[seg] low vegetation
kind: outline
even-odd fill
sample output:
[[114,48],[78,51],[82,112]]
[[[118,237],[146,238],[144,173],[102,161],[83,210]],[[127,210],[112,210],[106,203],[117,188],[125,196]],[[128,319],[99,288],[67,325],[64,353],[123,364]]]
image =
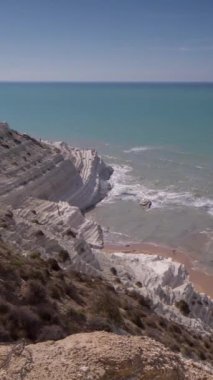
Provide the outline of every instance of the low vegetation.
[[185,300],[181,300],[177,302],[176,303],[176,307],[180,310],[183,315],[188,316],[190,314],[190,310],[188,305],[186,301]]
[[[174,351],[183,353],[187,357],[213,362],[213,338],[209,337],[204,338],[195,333],[193,335],[184,328],[155,314],[152,309],[150,301],[140,295],[135,291],[129,292],[120,285],[121,291],[115,291],[113,287],[105,281],[68,270],[62,270],[56,260],[52,259],[45,261],[41,258],[38,252],[32,252],[27,257],[18,252],[0,239],[0,342],[16,342],[22,339],[28,342],[35,342],[47,340],[57,340],[74,333],[98,330],[110,331],[121,334],[147,335],[163,343]],[[68,258],[67,251],[61,251],[59,262],[64,263]],[[181,303],[178,307],[187,312],[186,306]],[[136,286],[141,287],[140,282]],[[115,283],[117,278],[115,273]]]

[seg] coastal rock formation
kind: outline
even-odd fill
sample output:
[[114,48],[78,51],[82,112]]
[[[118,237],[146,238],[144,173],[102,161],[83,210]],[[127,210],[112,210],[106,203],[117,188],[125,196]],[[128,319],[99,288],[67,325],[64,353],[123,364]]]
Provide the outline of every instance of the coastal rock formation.
[[[91,221],[85,219],[81,214],[79,209],[75,207],[71,207],[68,203],[64,202],[57,203],[30,198],[23,203],[20,208],[11,210],[0,203],[0,234],[2,241],[8,242],[24,255],[33,254],[38,254],[45,259],[51,258],[57,260],[62,268],[69,268],[78,272],[86,273],[87,275],[99,277],[101,275],[99,263],[95,256],[91,246],[102,244],[102,236],[99,227]],[[63,260],[59,259],[63,256]]]
[[73,335],[56,342],[51,341],[29,345],[25,347],[21,344],[13,347],[3,346],[0,347],[0,378],[6,380],[15,380],[24,375],[25,380],[59,380],[74,380],[78,379],[87,380],[120,380],[124,379],[145,380],[211,380],[213,377],[211,370],[192,361],[185,359],[179,355],[173,353],[160,344],[147,337],[140,337],[120,336],[103,332],[94,332],[96,333],[79,334]]
[[0,176],[1,180],[0,185],[0,199],[15,206],[30,196],[36,198],[58,202],[59,201],[66,201],[72,205],[79,207],[82,211],[93,206],[103,198],[109,190],[109,183],[107,182],[112,172],[112,168],[105,165],[95,150],[82,150],[71,147],[64,143],[58,143],[56,148],[56,146],[39,141],[25,134],[21,134],[10,129],[6,123],[0,123],[0,157],[1,163],[0,167],[1,171]]
[[101,227],[94,222],[85,219],[80,211],[93,206],[106,195],[110,187],[108,180],[112,172],[111,167],[106,166],[95,150],[82,150],[71,147],[64,143],[48,144],[36,140],[25,134],[21,134],[10,129],[6,123],[0,123],[0,203],[12,206],[14,210],[14,216],[27,228],[36,223],[45,229],[45,234],[50,236],[54,240],[59,239],[65,243],[66,230],[71,228],[78,239],[83,239],[93,247],[102,247],[103,239]]
[[150,209],[152,205],[152,201],[149,199],[143,199],[141,200],[140,200],[139,204],[143,207],[147,209]]
[[[161,315],[180,324],[182,324],[193,330],[195,329],[202,332],[212,332],[213,326],[213,301],[207,295],[196,292],[183,265],[157,255],[153,255],[126,253],[119,252],[111,255],[111,264],[116,270],[117,275],[125,286],[130,289],[135,289],[153,302],[153,306],[156,312]],[[141,284],[141,287],[136,286],[137,282]]]
[[132,290],[151,300],[154,311],[167,319],[183,325],[192,330],[196,330],[201,333],[212,333],[213,325],[213,301],[203,294],[198,294],[194,289],[183,266],[158,256],[150,256],[139,254],[116,253],[109,255],[97,249],[103,246],[102,228],[94,222],[85,218],[81,211],[92,207],[106,195],[110,187],[108,180],[112,172],[111,168],[106,165],[94,150],[81,150],[60,142],[53,144],[38,141],[25,134],[21,134],[10,129],[7,124],[0,124],[0,235],[3,242],[9,242],[20,252],[25,255],[38,253],[44,259],[56,259],[63,270],[68,268],[92,277],[107,279],[117,289],[124,293]]
[[85,218],[80,211],[78,207],[72,206],[67,202],[58,201],[60,202],[43,201],[39,199],[29,198],[24,202],[22,203],[21,207],[14,210],[14,217],[23,223],[30,225],[37,224],[43,231],[46,235],[50,234],[55,238],[62,242],[69,241],[70,243],[70,238],[84,239],[89,244],[94,247],[99,248],[103,247],[103,236],[101,227],[91,220]]

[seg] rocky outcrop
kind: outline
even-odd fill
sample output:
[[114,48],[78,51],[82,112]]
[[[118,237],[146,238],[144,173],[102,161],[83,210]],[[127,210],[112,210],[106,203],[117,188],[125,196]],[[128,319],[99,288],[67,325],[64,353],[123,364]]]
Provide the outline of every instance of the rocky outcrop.
[[[51,248],[54,248],[53,240],[56,245],[66,246],[68,251],[72,250],[71,235],[86,242],[93,247],[99,248],[103,246],[102,228],[94,222],[88,220],[82,215],[81,211],[93,206],[106,195],[110,187],[108,180],[112,172],[112,168],[107,166],[97,154],[96,150],[82,150],[71,147],[64,143],[58,143],[52,144],[39,141],[25,134],[21,134],[13,130],[5,123],[0,123],[0,202],[3,206],[7,204],[13,208],[13,212],[20,229],[24,235],[34,231],[35,224],[39,225],[45,236],[51,240]],[[68,243],[67,232],[71,228]],[[24,239],[21,248],[25,248]]]
[[74,380],[78,379],[87,380],[152,380],[209,380],[213,379],[213,374],[210,369],[204,367],[190,360],[186,360],[179,355],[173,353],[160,344],[147,337],[140,337],[120,336],[103,332],[94,332],[96,333],[79,334],[73,335],[56,342],[51,341],[27,346],[25,348],[22,344],[15,346],[0,346],[0,378],[6,380],[16,380],[23,377],[27,380],[59,380]]
[[15,206],[30,196],[36,198],[58,202],[59,201],[66,201],[70,204],[78,207],[82,210],[93,206],[107,195],[110,186],[107,181],[112,173],[112,168],[106,166],[95,150],[82,150],[71,147],[64,143],[58,143],[56,146],[39,141],[25,134],[21,134],[15,131],[10,129],[6,123],[0,123],[0,159],[1,163],[0,167],[1,171],[0,176],[0,198],[5,202],[12,204]]
[[144,207],[146,209],[150,209],[152,205],[152,201],[148,199],[141,199],[139,202],[140,206]]
[[[0,203],[0,238],[6,243],[8,242],[24,255],[38,254],[45,259],[53,258],[59,261],[59,265],[64,269],[71,269],[92,276],[100,277],[101,273],[100,266],[91,247],[102,243],[101,229],[93,222],[85,219],[78,208],[72,207],[67,202],[61,202],[57,203],[29,198],[18,208],[13,210]],[[64,257],[63,261],[59,257]]]
[[85,218],[80,211],[78,207],[72,206],[67,202],[58,201],[60,202],[43,201],[39,199],[29,198],[24,202],[23,202],[19,208],[13,210],[14,217],[20,222],[33,226],[35,224],[40,227],[45,234],[53,237],[62,243],[68,241],[70,242],[71,238],[83,239],[93,247],[100,248],[103,246],[103,236],[101,227],[91,220]]
[[[192,284],[189,280],[188,274],[184,266],[181,264],[157,255],[135,254],[118,252],[111,255],[111,266],[115,268],[117,275],[126,288],[130,289],[134,289],[139,293],[152,300],[155,311],[168,319],[184,325],[193,330],[212,333],[213,325],[213,301],[207,295],[196,292]],[[105,268],[106,276],[110,275]],[[103,267],[107,267],[106,262]],[[140,288],[136,285],[140,283]]]

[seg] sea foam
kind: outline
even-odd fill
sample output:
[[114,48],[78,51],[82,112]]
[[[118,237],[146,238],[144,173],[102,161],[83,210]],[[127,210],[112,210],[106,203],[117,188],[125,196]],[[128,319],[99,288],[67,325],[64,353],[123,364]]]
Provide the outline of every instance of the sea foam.
[[106,203],[113,203],[119,200],[123,200],[125,201],[130,200],[138,202],[142,199],[147,198],[152,201],[152,208],[164,208],[179,207],[183,206],[188,207],[193,207],[204,210],[213,216],[213,199],[205,197],[199,197],[192,193],[188,191],[184,192],[172,191],[168,188],[160,189],[153,188],[149,188],[138,182],[136,177],[134,177],[132,172],[133,170],[131,166],[124,164],[126,165],[112,164],[114,171],[110,181],[113,188],[103,202]]
[[131,148],[127,150],[122,151],[125,153],[136,153],[144,151],[147,151],[151,150],[156,149],[155,147],[151,146],[136,146]]

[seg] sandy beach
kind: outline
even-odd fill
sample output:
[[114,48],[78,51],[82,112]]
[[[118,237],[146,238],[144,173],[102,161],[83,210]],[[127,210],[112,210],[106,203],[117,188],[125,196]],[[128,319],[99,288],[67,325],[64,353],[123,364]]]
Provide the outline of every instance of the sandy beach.
[[210,275],[199,269],[196,269],[194,260],[190,257],[189,253],[179,250],[174,249],[166,246],[163,246],[151,243],[132,243],[130,244],[105,244],[103,251],[110,253],[116,252],[133,253],[141,253],[151,255],[158,255],[162,256],[166,258],[170,258],[174,261],[178,262],[184,265],[188,271],[190,280],[198,292],[205,293],[213,299],[213,276]]

